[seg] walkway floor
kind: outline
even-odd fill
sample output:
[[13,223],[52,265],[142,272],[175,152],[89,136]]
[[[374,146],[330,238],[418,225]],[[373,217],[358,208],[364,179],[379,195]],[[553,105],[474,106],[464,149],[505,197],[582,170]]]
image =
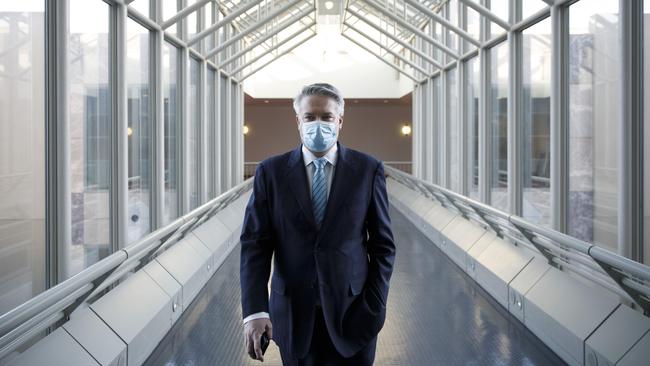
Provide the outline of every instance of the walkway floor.
[[[413,226],[401,213],[391,207],[391,215],[397,248],[396,264],[391,281],[388,303],[388,312],[384,327],[379,335],[375,365],[445,365],[565,365],[562,360],[496,302]],[[264,363],[250,359],[245,352],[242,332],[239,279],[239,247],[236,247],[191,305],[154,351],[144,365],[282,365],[278,350],[273,341],[266,353]]]

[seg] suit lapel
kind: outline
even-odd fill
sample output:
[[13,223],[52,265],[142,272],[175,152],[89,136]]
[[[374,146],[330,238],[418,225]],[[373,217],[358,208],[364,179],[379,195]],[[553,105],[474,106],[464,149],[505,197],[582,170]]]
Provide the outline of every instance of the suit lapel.
[[287,177],[291,191],[295,197],[303,213],[312,227],[316,227],[311,200],[311,195],[309,191],[309,187],[301,149],[302,145],[299,145],[290,155],[287,165]]

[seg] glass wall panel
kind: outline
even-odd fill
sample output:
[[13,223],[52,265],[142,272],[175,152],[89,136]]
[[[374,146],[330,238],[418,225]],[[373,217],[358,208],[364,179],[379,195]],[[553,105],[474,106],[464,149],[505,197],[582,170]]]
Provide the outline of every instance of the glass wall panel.
[[180,213],[180,198],[179,181],[181,157],[180,151],[181,141],[181,118],[179,101],[180,97],[179,78],[179,50],[171,44],[165,42],[163,45],[162,78],[164,118],[164,193],[163,224],[167,224],[177,218]]
[[210,67],[208,68],[207,83],[207,103],[206,107],[207,111],[207,127],[206,129],[208,138],[204,140],[207,142],[207,167],[208,185],[207,187],[208,199],[213,199],[216,195],[214,182],[216,178],[215,173],[216,159],[218,151],[215,136],[216,138],[216,92],[215,88],[216,78],[216,71]]
[[111,181],[111,131],[111,95],[109,87],[110,72],[109,5],[101,0],[70,0],[69,15],[70,26],[68,59],[69,93],[68,97],[69,117],[70,182],[71,198],[71,241],[64,250],[63,266],[64,277],[68,278],[108,255],[111,251],[110,201]]
[[[425,136],[430,136],[432,128],[431,125],[432,122],[428,112],[427,114],[428,104],[426,103],[421,103],[419,107],[422,123],[420,126],[421,136],[420,140],[424,155],[421,178],[430,182],[433,176],[431,169],[433,165],[430,163],[431,159],[435,158],[435,154],[432,150],[432,146],[426,144],[426,140]],[[429,100],[430,88],[429,82],[423,82],[421,91],[422,95],[422,100]]]
[[[450,0],[446,8],[447,12],[446,13],[446,17],[453,25],[458,25],[458,9],[459,9],[457,0]],[[459,39],[458,35],[454,32],[450,31],[445,28],[445,32],[447,33],[447,46],[455,51],[459,51],[458,43],[458,39]],[[448,62],[452,60],[448,58]]]
[[[207,21],[205,27],[206,28],[217,22],[216,15],[218,11],[218,6],[216,2],[212,2],[207,6],[205,7],[205,11],[207,14]],[[206,39],[206,50],[209,51],[216,47],[215,41],[216,37],[216,33],[212,32]]]
[[127,47],[127,63],[126,70],[128,121],[128,218],[127,237],[130,244],[150,232],[151,228],[151,169],[152,165],[151,158],[152,151],[151,140],[152,130],[151,126],[150,109],[149,55],[150,47],[149,31],[133,20],[128,18],[126,27]]
[[[644,262],[646,265],[650,264],[650,107],[650,91],[644,91],[644,164],[644,206],[645,210],[644,219]],[[644,48],[645,52],[644,57],[644,86],[650,86],[650,53],[646,50],[650,50],[650,0],[644,0]]]
[[618,2],[603,0],[582,0],[569,7],[569,69],[569,100],[569,173],[568,230],[571,235],[590,242],[594,242],[617,251],[618,189],[620,99],[620,48]]
[[235,175],[237,171],[236,163],[239,163],[234,159],[236,159],[238,142],[237,141],[239,137],[236,132],[236,124],[238,124],[237,115],[237,101],[238,99],[237,86],[235,82],[232,82],[231,85],[230,96],[231,94],[230,112],[231,116],[231,137],[231,157],[232,165],[231,172],[232,176],[230,182],[231,180],[233,187],[238,179]]
[[[195,35],[197,34],[198,18],[198,11],[194,11],[188,15],[185,19],[186,24],[187,28],[187,39],[191,39]],[[186,0],[186,6],[192,5],[192,4],[196,3],[196,0]],[[193,44],[191,48],[198,49],[200,42]]]
[[523,216],[530,221],[547,226],[551,224],[550,193],[550,98],[551,76],[551,19],[548,18],[523,31],[523,95],[522,99],[523,107],[523,171]]
[[188,145],[188,177],[189,184],[188,188],[189,196],[189,206],[191,210],[199,206],[200,202],[200,194],[199,190],[200,184],[200,144],[199,140],[200,136],[201,119],[200,106],[201,108],[200,97],[200,62],[190,57],[190,70],[189,111],[188,132],[186,141]]
[[465,70],[466,75],[466,79],[468,83],[467,88],[466,108],[467,122],[467,156],[468,162],[467,166],[468,188],[469,197],[479,200],[479,182],[478,165],[479,143],[479,106],[480,84],[480,63],[478,57],[474,57],[467,62]]
[[44,98],[45,94],[44,71],[44,1],[2,1],[0,5],[0,206],[0,315],[6,312],[44,290],[45,286],[45,175]]
[[[480,15],[475,11],[463,4],[461,4],[461,11],[465,12],[465,23],[464,28],[470,36],[477,40],[481,40],[480,33]],[[466,40],[464,42],[464,50],[467,51],[476,48],[473,44]]]
[[460,137],[460,122],[458,116],[458,96],[457,73],[457,69],[455,68],[445,72],[446,82],[446,108],[447,126],[449,130],[449,144],[448,148],[449,158],[447,159],[449,162],[449,188],[460,193],[461,190],[460,173],[460,148],[461,144]]
[[442,88],[441,77],[439,75],[433,79],[433,114],[432,122],[434,139],[431,140],[434,144],[433,149],[434,155],[433,159],[437,159],[437,170],[436,174],[437,178],[434,183],[441,185],[444,174],[444,170],[446,166],[443,152],[444,142],[444,136],[443,132],[444,123],[442,119],[443,115],[442,96]]
[[490,77],[491,81],[489,105],[490,110],[489,125],[491,136],[491,149],[489,166],[491,170],[491,205],[499,209],[506,211],[508,210],[508,201],[507,196],[508,184],[507,149],[508,147],[507,136],[508,125],[507,127],[508,77],[509,54],[507,43],[502,43],[490,50]]
[[[178,0],[162,0],[162,12],[163,20],[166,21],[178,12]],[[176,24],[175,24],[166,29],[167,32],[178,35],[178,28]]]
[[[509,0],[486,0],[489,1],[489,7],[488,7],[491,11],[493,13],[503,20],[507,22],[509,21]],[[491,37],[497,36],[506,32],[507,31],[496,24],[497,23],[490,22],[490,31]],[[525,1],[531,1],[527,0]]]
[[145,16],[149,17],[150,15],[150,0],[133,0],[129,5],[130,8],[134,9],[138,12]]
[[521,0],[522,6],[522,19],[525,19],[530,16],[547,7],[548,6],[544,1],[540,0]]
[[226,150],[227,142],[227,125],[229,121],[227,113],[228,109],[227,104],[227,94],[228,80],[225,76],[219,75],[220,83],[219,91],[220,95],[220,117],[221,139],[219,152],[221,152],[221,180],[222,188],[221,192],[225,192],[230,187],[227,179],[227,169],[228,159],[230,155]]

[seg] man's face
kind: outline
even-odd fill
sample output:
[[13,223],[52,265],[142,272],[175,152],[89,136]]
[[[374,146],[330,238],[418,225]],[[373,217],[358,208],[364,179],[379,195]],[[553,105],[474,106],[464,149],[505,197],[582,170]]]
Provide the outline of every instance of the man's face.
[[301,122],[311,122],[316,120],[320,120],[325,122],[338,124],[339,130],[342,129],[343,120],[343,116],[339,116],[337,110],[337,103],[331,98],[323,96],[310,95],[302,98],[299,107],[299,114],[296,115],[297,127],[300,132],[301,141],[303,137],[302,135]]

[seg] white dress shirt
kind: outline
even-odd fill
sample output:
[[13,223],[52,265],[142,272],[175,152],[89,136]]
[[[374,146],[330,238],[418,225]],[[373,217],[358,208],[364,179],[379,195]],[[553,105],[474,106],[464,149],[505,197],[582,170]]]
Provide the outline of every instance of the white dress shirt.
[[[324,157],[328,162],[325,167],[325,173],[327,177],[327,196],[329,196],[333,179],[334,171],[337,159],[337,153],[338,145],[336,142],[324,156]],[[311,163],[318,158],[302,144],[302,152],[303,160],[306,170],[309,189],[309,194],[311,198],[312,183],[315,166],[316,165]],[[259,313],[254,313],[244,318],[243,323],[245,323],[251,320],[261,318],[269,318],[269,314],[266,312],[257,312]]]

